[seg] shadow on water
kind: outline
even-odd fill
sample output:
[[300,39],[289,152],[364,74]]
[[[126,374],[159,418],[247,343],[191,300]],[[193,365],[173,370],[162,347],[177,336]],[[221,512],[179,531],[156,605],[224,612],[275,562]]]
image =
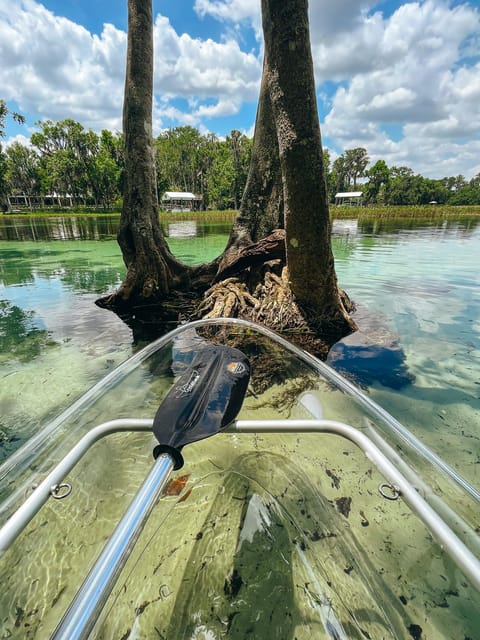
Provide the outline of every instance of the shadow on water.
[[[131,612],[130,629],[121,637],[132,638],[130,630],[134,628],[141,634],[153,623],[159,638],[171,640],[227,637],[236,640],[275,638],[305,640],[312,637],[328,640],[341,640],[380,637],[404,638],[412,620],[373,565],[338,508],[317,491],[307,475],[283,456],[264,452],[239,455],[232,466],[217,474],[210,474],[195,488],[197,500],[210,506],[195,536],[184,530],[173,512],[163,525],[178,531],[173,549],[159,536],[151,538],[148,555],[156,558],[156,566],[144,566],[146,583],[154,584],[160,579],[158,574],[171,575],[171,583],[162,585],[171,598],[148,600]],[[135,599],[128,586],[117,603],[118,609],[130,607]],[[213,490],[217,482],[217,495],[205,501],[203,493]],[[170,562],[175,569],[170,574]]]
[[359,327],[358,331],[333,345],[326,360],[328,364],[361,387],[366,388],[376,383],[395,390],[401,389],[413,383],[416,379],[408,369],[405,354],[400,344],[400,336],[387,329],[388,319],[378,314],[373,315],[364,308],[360,307],[353,316]]
[[408,370],[405,362],[406,358],[402,349],[398,346],[385,347],[381,345],[359,346],[345,344],[340,342],[332,347],[327,360],[328,364],[361,387],[366,388],[378,382],[384,386],[396,390],[401,389],[413,383],[415,378]]

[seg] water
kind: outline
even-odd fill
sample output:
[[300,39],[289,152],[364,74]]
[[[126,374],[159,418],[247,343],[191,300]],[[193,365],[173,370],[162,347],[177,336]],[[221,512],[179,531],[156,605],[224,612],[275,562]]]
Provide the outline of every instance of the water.
[[[119,583],[98,638],[153,637],[153,628],[159,637],[222,637],[245,638],[248,630],[262,638],[271,633],[273,619],[278,638],[429,637],[477,637],[479,599],[402,501],[381,500],[376,489],[382,478],[351,444],[307,435],[293,438],[272,436],[207,440],[189,450],[184,491],[161,500],[132,556],[125,581]],[[480,248],[480,226],[473,221],[381,227],[347,221],[334,224],[334,249],[339,282],[357,303],[358,332],[336,345],[330,356],[331,364],[340,369],[479,488],[479,281],[476,257]],[[45,422],[138,348],[126,326],[113,314],[95,307],[94,300],[120,283],[125,271],[115,237],[117,220],[110,218],[32,220],[1,217],[0,222],[0,440],[0,460],[13,451]],[[143,435],[101,442],[70,475],[75,494],[73,500],[50,501],[1,563],[0,636],[19,638],[47,638],[104,541],[149,468],[151,445]],[[192,263],[213,259],[224,247],[230,225],[179,221],[165,226],[171,248],[185,261]],[[146,385],[147,373],[139,368],[125,384],[93,407],[102,416],[130,415],[130,405],[140,407],[141,417],[151,416],[168,382],[160,376]],[[339,400],[328,388],[329,402],[322,402],[325,415],[357,424],[351,402]],[[478,513],[459,501],[454,509],[470,522],[478,522]],[[245,411],[262,411],[262,396],[249,397]],[[83,420],[75,414],[66,433],[72,439]],[[338,507],[351,497],[351,514]],[[353,617],[358,625],[344,626]]]
[[365,335],[358,334],[346,339],[345,353],[336,347],[331,355],[331,363],[340,368],[344,367],[365,382],[372,397],[393,414],[428,445],[479,488],[480,482],[480,274],[478,267],[478,252],[480,248],[480,227],[477,222],[447,222],[387,227],[336,223],[337,237],[335,241],[336,265],[339,281],[358,304],[359,324],[365,327]]
[[[475,485],[480,488],[480,384],[480,306],[478,258],[480,247],[480,226],[477,220],[400,224],[360,224],[351,220],[334,222],[334,250],[339,283],[357,303],[360,331],[332,349],[330,364],[347,373],[374,398]],[[96,307],[93,300],[121,284],[125,269],[115,237],[118,218],[0,218],[0,422],[0,461],[12,452],[47,419],[65,407],[134,351],[130,330],[114,314]],[[181,221],[164,224],[171,249],[189,264],[211,260],[224,249],[230,224]]]

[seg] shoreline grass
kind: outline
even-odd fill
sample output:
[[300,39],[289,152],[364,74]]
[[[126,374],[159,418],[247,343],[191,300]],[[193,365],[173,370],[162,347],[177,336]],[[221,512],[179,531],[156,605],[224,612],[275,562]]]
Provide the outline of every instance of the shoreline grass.
[[361,220],[374,219],[388,220],[409,219],[430,219],[449,218],[476,217],[480,216],[480,205],[459,206],[445,205],[419,205],[389,206],[352,207],[330,205],[330,215],[334,219],[357,219]]
[[[366,207],[330,205],[330,215],[332,219],[381,220],[383,221],[405,219],[427,219],[475,217],[480,217],[480,205],[461,206],[439,205],[374,206]],[[113,217],[119,217],[120,211],[54,209],[33,211],[27,210],[2,215],[6,218],[44,217],[60,217],[71,216],[92,217],[96,216]],[[183,221],[190,220],[220,222],[233,222],[237,213],[235,210],[225,210],[221,211],[189,212],[174,213],[160,211],[160,219],[167,221]]]

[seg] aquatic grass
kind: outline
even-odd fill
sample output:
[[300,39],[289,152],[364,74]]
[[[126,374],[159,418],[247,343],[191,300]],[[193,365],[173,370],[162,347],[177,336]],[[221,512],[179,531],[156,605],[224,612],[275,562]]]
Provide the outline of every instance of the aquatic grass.
[[445,205],[419,205],[385,206],[351,207],[350,206],[332,205],[330,208],[331,217],[335,219],[347,219],[370,220],[387,219],[396,220],[457,218],[468,217],[475,217],[480,216],[480,205],[459,206]]
[[[430,220],[450,218],[480,217],[480,205],[455,206],[451,205],[413,205],[391,206],[369,206],[365,207],[338,205],[330,205],[330,214],[332,219],[336,219],[381,220],[389,219],[394,220],[409,220],[416,219]],[[210,210],[208,211],[184,212],[177,213],[160,211],[160,220],[167,222],[195,220],[195,221],[232,222],[238,213],[234,210]],[[117,217],[121,214],[120,210],[110,210],[110,211],[83,209],[72,210],[68,209],[51,209],[34,211],[26,210],[21,212],[8,214],[8,218],[45,217],[85,216],[90,217],[100,216],[105,217]]]
[[[99,216],[104,217],[118,217],[122,214],[120,210],[113,210],[105,211],[101,210],[73,209],[49,209],[47,210],[25,210],[13,213],[6,214],[6,217],[13,219],[23,219],[27,217],[41,217],[45,218],[60,217],[95,217]],[[211,210],[207,211],[187,212],[180,212],[176,213],[160,211],[160,220],[169,222],[174,221],[188,221],[192,220],[201,221],[208,221],[229,222],[233,221],[238,212],[234,210]]]

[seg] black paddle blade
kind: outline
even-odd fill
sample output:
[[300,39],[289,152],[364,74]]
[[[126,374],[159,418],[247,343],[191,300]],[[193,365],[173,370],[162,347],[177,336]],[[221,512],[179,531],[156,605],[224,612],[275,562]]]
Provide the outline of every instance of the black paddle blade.
[[154,418],[153,431],[161,446],[157,448],[156,454],[160,451],[178,450],[186,445],[216,434],[233,421],[241,408],[250,377],[250,368],[248,360],[242,352],[232,347],[211,344],[199,351],[190,366],[170,390],[159,407]]

